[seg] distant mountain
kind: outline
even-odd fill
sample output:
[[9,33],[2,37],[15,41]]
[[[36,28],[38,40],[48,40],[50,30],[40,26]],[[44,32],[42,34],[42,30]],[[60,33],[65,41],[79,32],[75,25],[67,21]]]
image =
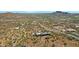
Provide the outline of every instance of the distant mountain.
[[0,11],[0,13],[8,13],[6,12],[15,13],[57,13],[66,14],[71,13],[75,13],[79,14],[79,11]]
[[8,13],[6,12],[15,13],[53,13],[50,11],[0,11],[0,13]]
[[52,13],[56,14],[70,14],[68,12],[58,11]]

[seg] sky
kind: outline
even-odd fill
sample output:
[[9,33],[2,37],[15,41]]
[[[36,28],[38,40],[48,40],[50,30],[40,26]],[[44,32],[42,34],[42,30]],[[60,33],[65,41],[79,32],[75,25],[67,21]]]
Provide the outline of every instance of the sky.
[[0,0],[0,11],[79,11],[79,0]]

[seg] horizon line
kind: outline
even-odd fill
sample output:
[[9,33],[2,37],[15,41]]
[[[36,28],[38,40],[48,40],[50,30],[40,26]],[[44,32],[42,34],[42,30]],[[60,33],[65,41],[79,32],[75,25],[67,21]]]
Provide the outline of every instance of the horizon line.
[[[15,13],[52,13],[57,11],[0,11],[0,13],[8,13],[6,12]],[[63,12],[74,13],[79,13],[79,11],[61,11]]]

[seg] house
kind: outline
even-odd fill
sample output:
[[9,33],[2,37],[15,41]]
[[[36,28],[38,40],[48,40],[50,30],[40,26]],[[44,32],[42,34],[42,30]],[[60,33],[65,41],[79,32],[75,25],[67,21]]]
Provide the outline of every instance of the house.
[[50,33],[48,32],[36,32],[31,34],[34,36],[43,36],[50,35]]
[[76,28],[79,28],[79,24],[75,24]]
[[75,32],[77,30],[70,28],[66,29],[67,32]]
[[17,30],[20,28],[18,27],[13,28]]

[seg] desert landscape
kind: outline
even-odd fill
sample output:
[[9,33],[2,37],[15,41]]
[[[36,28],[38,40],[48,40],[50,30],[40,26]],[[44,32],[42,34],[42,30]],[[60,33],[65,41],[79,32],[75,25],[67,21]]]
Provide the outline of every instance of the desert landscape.
[[4,13],[0,13],[0,47],[79,47],[79,14],[76,13],[76,14],[65,12],[59,11],[55,11],[57,12],[47,13],[14,13],[8,12]]

